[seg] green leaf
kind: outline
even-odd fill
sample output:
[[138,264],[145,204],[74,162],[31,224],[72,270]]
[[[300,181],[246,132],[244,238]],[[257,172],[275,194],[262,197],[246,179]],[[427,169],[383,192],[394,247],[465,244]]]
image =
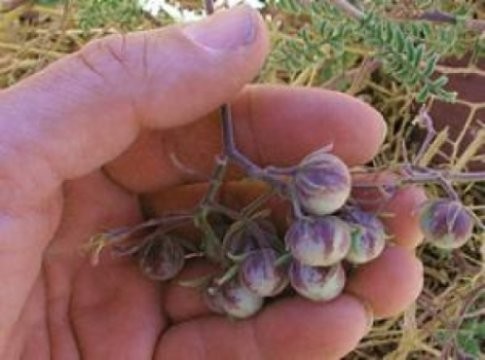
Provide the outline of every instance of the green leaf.
[[478,356],[480,355],[480,345],[478,340],[471,336],[465,336],[459,333],[458,338],[458,342],[461,348],[467,353],[471,355]]
[[415,51],[413,62],[414,63],[412,63],[415,68],[418,68],[422,59],[424,51],[425,48],[423,44],[419,44]]
[[408,49],[410,45],[412,48],[412,44],[410,41],[406,41],[405,35],[404,32],[402,32],[400,28],[396,26],[394,29],[394,40],[396,45],[396,49],[400,52],[402,52],[407,45]]
[[414,64],[416,55],[416,51],[413,45],[410,41],[409,41],[405,43],[405,52],[407,60],[410,64]]
[[61,2],[61,0],[37,0],[37,3],[41,5],[45,5],[50,6],[55,5]]
[[427,78],[433,74],[437,63],[439,59],[439,55],[437,54],[433,54],[429,59],[427,62],[423,71],[423,76]]
[[420,103],[424,103],[427,99],[429,95],[430,92],[428,87],[426,85],[421,88],[416,97],[416,101]]
[[474,331],[475,331],[477,336],[484,340],[485,340],[485,322],[481,322],[479,323],[475,322],[475,324]]
[[442,75],[434,81],[432,83],[433,87],[436,88],[441,88],[448,83],[448,77],[447,77],[444,75]]

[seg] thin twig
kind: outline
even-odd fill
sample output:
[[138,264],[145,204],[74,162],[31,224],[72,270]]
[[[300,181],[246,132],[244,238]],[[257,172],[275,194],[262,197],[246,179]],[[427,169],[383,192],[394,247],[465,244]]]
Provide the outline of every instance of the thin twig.
[[[404,18],[402,20],[423,20],[440,24],[458,24],[458,19],[455,15],[437,10],[430,10],[428,11],[424,11],[417,15]],[[340,9],[350,17],[357,20],[362,20],[365,16],[365,12],[358,8],[356,6],[345,0],[327,0]],[[465,21],[465,27],[469,30],[480,33],[485,32],[485,21],[476,19],[469,19]]]
[[[458,19],[452,14],[451,14],[436,10],[430,11],[425,11],[414,19],[420,20],[424,20],[436,23],[449,24],[454,24],[454,25],[458,23]],[[485,31],[485,21],[481,20],[473,19],[469,19],[465,21],[465,25],[467,29],[476,32],[480,33]]]
[[211,205],[215,202],[215,198],[219,190],[222,185],[223,179],[226,172],[228,160],[227,157],[216,158],[216,165],[213,171],[213,174],[211,178],[209,188],[201,202],[201,206],[207,205]]
[[347,1],[343,0],[329,0],[330,3],[339,8],[349,16],[357,20],[361,20],[364,18],[365,14],[364,12],[353,5]]
[[432,119],[426,110],[425,106],[423,106],[420,111],[416,120],[420,125],[425,127],[426,131],[426,136],[424,141],[423,141],[417,154],[413,161],[413,165],[418,165],[429,147],[429,146],[435,137],[437,133],[433,125],[433,121]]
[[237,147],[235,142],[234,131],[231,109],[229,104],[223,104],[220,109],[221,119],[222,133],[224,153],[234,161],[246,170],[250,176],[257,177],[261,177],[257,175],[262,174],[262,169],[251,161],[239,151]]
[[450,14],[446,13],[436,10],[431,10],[429,11],[425,11],[416,17],[416,19],[423,20],[425,20],[433,22],[444,23],[454,24],[458,23],[456,17]]
[[466,27],[471,30],[477,32],[481,33],[485,32],[485,21],[481,20],[474,19],[470,19],[466,21]]

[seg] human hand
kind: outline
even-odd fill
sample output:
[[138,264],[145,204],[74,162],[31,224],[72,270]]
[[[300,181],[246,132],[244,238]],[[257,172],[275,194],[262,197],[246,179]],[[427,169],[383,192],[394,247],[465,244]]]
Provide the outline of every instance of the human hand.
[[[252,319],[235,322],[209,313],[196,290],[148,281],[130,260],[104,257],[96,268],[78,251],[93,234],[114,227],[135,224],[142,220],[138,194],[147,192],[146,200],[157,212],[196,203],[202,186],[178,167],[170,159],[172,152],[188,167],[208,174],[221,145],[218,124],[210,112],[226,101],[232,102],[238,144],[243,152],[261,164],[290,165],[321,146],[334,143],[333,151],[351,166],[368,162],[376,153],[384,138],[385,126],[379,114],[364,103],[344,95],[326,91],[276,86],[244,86],[256,75],[269,49],[263,22],[255,12],[244,7],[222,13],[193,26],[177,27],[101,39],[0,94],[0,282],[0,354],[2,359],[272,359],[337,359],[352,350],[369,329],[368,306],[377,317],[391,316],[401,311],[418,296],[422,282],[422,268],[411,249],[421,238],[413,211],[424,198],[422,190],[412,187],[398,191],[386,208],[395,215],[384,220],[396,246],[389,246],[378,260],[361,267],[348,281],[346,294],[328,303],[315,303],[297,297],[280,300],[269,306]],[[229,182],[223,195],[228,203],[240,201],[254,190],[244,184]],[[180,277],[195,277],[209,267],[200,261],[193,261],[184,270]]]

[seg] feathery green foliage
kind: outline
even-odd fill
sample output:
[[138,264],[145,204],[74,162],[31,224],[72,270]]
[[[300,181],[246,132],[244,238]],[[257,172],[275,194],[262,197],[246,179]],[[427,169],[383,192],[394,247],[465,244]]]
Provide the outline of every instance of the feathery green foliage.
[[113,26],[125,30],[130,30],[135,28],[140,23],[142,16],[142,10],[137,0],[83,0],[76,3],[79,8],[77,12],[79,26],[84,29],[87,29],[99,27],[108,27]]
[[443,89],[448,80],[446,76],[441,76],[436,79],[430,79],[441,56],[436,52],[428,49],[425,43],[418,38],[409,36],[401,25],[377,16],[372,13],[364,18],[361,28],[362,40],[364,44],[368,45],[374,49],[376,58],[380,60],[384,63],[386,71],[404,85],[420,90],[416,97],[419,102],[423,102],[427,99],[429,95],[434,95],[441,99],[448,101],[453,101],[455,95]]
[[[288,78],[294,78],[305,69],[324,63],[321,72],[317,77],[318,82],[324,83],[333,77],[355,67],[360,58],[371,58],[382,63],[385,73],[415,93],[416,99],[420,102],[425,102],[431,95],[446,101],[453,101],[456,95],[443,89],[447,81],[446,76],[437,77],[433,76],[436,64],[441,58],[452,55],[460,56],[472,48],[483,53],[483,40],[476,34],[472,34],[465,26],[465,20],[472,17],[471,7],[464,4],[444,6],[456,19],[455,24],[434,24],[427,21],[401,21],[393,18],[392,11],[397,6],[395,1],[383,0],[365,3],[364,17],[360,20],[351,18],[327,1],[281,0],[274,0],[269,5],[275,9],[291,17],[292,21],[281,25],[278,29],[279,33],[274,40],[275,49],[270,60],[272,67],[280,65],[288,74]],[[432,5],[433,1],[415,1],[413,10],[400,4],[400,12],[421,11]],[[350,84],[344,84],[342,90]]]

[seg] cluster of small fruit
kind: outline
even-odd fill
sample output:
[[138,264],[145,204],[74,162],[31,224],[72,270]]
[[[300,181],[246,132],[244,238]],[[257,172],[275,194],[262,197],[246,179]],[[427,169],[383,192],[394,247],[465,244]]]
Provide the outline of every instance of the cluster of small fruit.
[[[346,275],[342,261],[358,264],[364,263],[377,257],[385,247],[385,234],[383,225],[376,216],[354,207],[346,206],[351,190],[351,176],[348,168],[340,159],[324,150],[320,150],[309,155],[283,178],[293,204],[295,216],[284,237],[284,243],[278,240],[276,233],[266,223],[264,228],[257,223],[244,229],[238,234],[231,234],[226,242],[229,256],[232,261],[229,268],[235,270],[226,272],[229,276],[214,280],[206,289],[206,298],[212,310],[238,318],[243,318],[253,315],[262,307],[264,298],[277,296],[290,286],[300,295],[314,301],[328,301],[339,295],[344,288]],[[254,228],[259,230],[259,240],[256,234]],[[277,173],[281,176],[282,170]]]
[[[328,301],[338,296],[344,289],[346,278],[346,268],[363,264],[376,259],[382,252],[386,244],[385,227],[376,214],[364,211],[349,200],[351,192],[351,175],[347,166],[337,157],[322,149],[306,156],[299,165],[288,170],[272,168],[266,170],[266,174],[281,182],[293,207],[293,219],[282,240],[273,224],[263,217],[243,218],[221,226],[220,221],[216,230],[219,256],[215,262],[222,268],[221,275],[199,283],[209,307],[215,312],[225,314],[235,318],[244,318],[254,315],[262,308],[265,298],[278,296],[286,290],[292,289],[305,298],[315,301]],[[427,240],[441,248],[455,248],[461,246],[471,237],[474,224],[474,218],[458,200],[436,199],[424,204],[421,210],[421,226]],[[136,252],[142,271],[150,278],[163,281],[173,278],[183,269],[187,254],[199,252],[206,257],[203,240],[200,248],[191,250],[179,239],[166,233],[145,242]]]

